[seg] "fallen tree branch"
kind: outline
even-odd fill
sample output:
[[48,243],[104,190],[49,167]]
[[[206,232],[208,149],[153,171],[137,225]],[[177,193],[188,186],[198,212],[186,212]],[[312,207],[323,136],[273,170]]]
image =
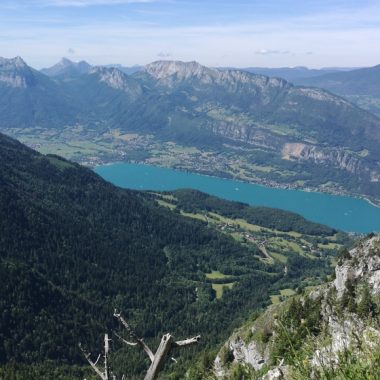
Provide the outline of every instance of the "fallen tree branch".
[[131,328],[124,318],[122,317],[121,313],[117,313],[115,309],[114,316],[114,317],[118,319],[122,325],[126,328],[132,340],[133,340],[138,344],[141,346],[152,362],[154,361],[154,355],[150,348],[149,348],[143,340],[143,339],[138,337],[135,332]]
[[106,378],[105,376],[96,365],[100,357],[100,354],[99,356],[95,363],[91,360],[91,353],[86,352],[83,348],[81,344],[79,342],[79,347],[83,353],[86,359],[89,363],[90,365],[102,380],[106,380]]
[[201,337],[199,334],[198,336],[191,338],[185,340],[179,341],[174,342],[173,346],[176,347],[181,347],[191,345],[198,343]]

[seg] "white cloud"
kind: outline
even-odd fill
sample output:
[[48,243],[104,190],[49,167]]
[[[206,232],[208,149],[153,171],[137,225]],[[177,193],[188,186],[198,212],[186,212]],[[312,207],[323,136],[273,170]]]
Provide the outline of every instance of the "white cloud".
[[255,54],[262,55],[275,55],[290,54],[290,51],[286,50],[277,50],[265,49],[261,49],[257,51],[256,50]]
[[162,51],[158,53],[157,56],[161,58],[167,58],[172,57],[172,54],[170,52],[166,52]]

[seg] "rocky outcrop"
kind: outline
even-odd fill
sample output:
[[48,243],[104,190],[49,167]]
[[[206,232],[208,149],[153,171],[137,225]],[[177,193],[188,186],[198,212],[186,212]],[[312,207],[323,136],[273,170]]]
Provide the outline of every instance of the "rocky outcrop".
[[[226,344],[224,349],[229,351],[233,357],[233,363],[238,363],[247,364],[256,370],[260,370],[267,362],[269,357],[269,351],[267,350],[262,351],[262,347],[258,343],[254,341],[247,343],[239,336],[235,334]],[[215,370],[217,377],[224,377],[229,375],[229,371],[225,367],[221,355],[218,355],[216,359],[214,364]]]
[[376,172],[367,165],[367,163],[356,154],[342,148],[323,148],[313,145],[302,143],[284,143],[282,150],[282,158],[288,160],[311,161],[317,164],[329,164],[335,167],[349,172],[355,174],[363,175],[365,173],[370,174],[374,176]]
[[334,286],[338,294],[338,298],[342,296],[346,286],[347,280],[354,282],[368,284],[373,294],[380,294],[380,237],[375,237],[362,242],[356,247],[349,252],[349,256],[339,265],[335,269],[336,277],[334,282]]
[[283,139],[277,136],[274,136],[268,132],[264,130],[256,128],[254,125],[242,125],[223,122],[219,122],[212,126],[212,132],[216,134],[237,142],[241,142],[268,149],[268,150],[273,151],[278,151],[283,145]]
[[[307,294],[298,298],[302,305],[306,305],[306,301],[313,305],[318,305],[320,324],[319,333],[312,338],[313,351],[309,352],[307,364],[313,374],[321,368],[333,368],[339,366],[342,353],[351,352],[359,360],[367,361],[371,354],[380,344],[380,327],[376,320],[379,304],[371,309],[370,304],[379,299],[380,293],[380,234],[360,241],[352,250],[343,252],[335,271],[335,280],[330,283],[318,287]],[[272,306],[249,327],[245,327],[234,334],[225,345],[224,349],[228,348],[232,358],[229,364],[224,366],[219,355],[215,363],[215,375],[219,378],[227,378],[235,363],[240,363],[257,370],[262,369],[264,364],[269,365],[268,371],[262,376],[261,380],[291,380],[294,367],[283,360],[271,369],[271,353],[275,346],[278,332],[275,327],[282,326],[281,316],[287,316],[290,301],[277,306]],[[273,329],[268,340],[259,339],[264,329]],[[366,288],[370,294],[372,301],[364,302]],[[301,346],[306,343],[310,351],[310,343],[302,342]],[[246,339],[240,338],[245,331]]]

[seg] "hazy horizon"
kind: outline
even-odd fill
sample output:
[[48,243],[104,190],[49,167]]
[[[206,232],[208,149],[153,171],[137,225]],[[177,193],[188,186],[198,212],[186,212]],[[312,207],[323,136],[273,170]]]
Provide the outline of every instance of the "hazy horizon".
[[380,37],[380,5],[377,1],[369,0],[362,1],[346,0],[321,1],[261,0],[256,1],[238,0],[232,3],[226,0],[208,2],[196,0],[15,0],[5,0],[0,3],[0,56],[9,57],[20,56],[32,66],[38,68],[51,66],[65,56],[74,61],[85,60],[94,65],[119,64],[127,66],[142,65],[161,59],[189,61],[195,60],[207,66],[220,67],[285,67],[304,66],[309,68],[342,67],[368,67],[380,64],[380,52],[378,48]]
[[[104,63],[97,65],[84,58],[79,60],[80,59],[71,58],[64,56],[58,59],[55,63],[43,65],[39,67],[34,66],[29,64],[29,63],[24,57],[20,56],[10,56],[8,57],[0,56],[0,58],[9,59],[14,59],[19,57],[24,60],[26,64],[36,69],[40,70],[49,68],[59,63],[64,60],[68,60],[75,64],[82,62],[85,62],[94,67],[99,66],[112,66],[116,67],[120,66],[128,68],[135,68],[143,67],[148,64],[158,61],[178,61],[186,63],[193,62],[191,61],[184,61],[173,59],[166,58],[157,59],[151,62],[145,64],[141,64],[137,63],[129,65],[124,65],[118,62],[112,62]],[[246,66],[242,67],[236,66],[209,66],[212,67],[219,68],[244,69],[252,68],[273,69],[305,69],[312,70],[316,68],[299,65],[294,66]],[[343,66],[331,66],[329,67],[322,67],[317,69],[322,70],[353,70],[368,67],[366,66],[357,67]],[[208,66],[201,62],[195,61],[204,66]]]

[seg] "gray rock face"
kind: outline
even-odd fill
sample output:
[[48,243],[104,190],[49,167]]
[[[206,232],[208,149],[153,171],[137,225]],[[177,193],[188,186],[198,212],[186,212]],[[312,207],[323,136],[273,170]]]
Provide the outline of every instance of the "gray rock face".
[[331,164],[337,168],[342,169],[354,174],[362,174],[365,172],[370,172],[371,170],[359,156],[342,148],[324,148],[313,145],[301,143],[285,143],[282,149],[283,158],[292,160],[309,161],[319,164]]
[[363,242],[357,247],[350,251],[351,259],[345,260],[343,264],[337,266],[335,271],[336,273],[336,277],[334,284],[338,294],[338,297],[341,297],[345,289],[345,284],[348,279],[367,283],[371,288],[373,294],[380,294],[380,236],[376,236]]
[[[269,360],[269,350],[265,350],[263,351],[255,341],[253,341],[247,344],[241,337],[234,335],[227,343],[227,349],[232,353],[233,357],[233,363],[238,363],[250,365],[252,367],[256,370],[260,370]],[[214,372],[217,378],[222,378],[228,376],[229,372],[224,366],[219,355],[218,355],[214,362]]]
[[240,338],[236,338],[238,339],[229,343],[229,348],[232,352],[236,362],[246,363],[252,366],[256,370],[261,369],[268,359],[268,353],[261,354],[258,346],[256,342],[252,341],[248,345]]
[[285,369],[281,367],[277,367],[273,369],[268,371],[266,375],[261,379],[263,380],[283,380],[287,379],[286,374],[286,369]]
[[136,98],[141,95],[143,91],[141,86],[132,79],[127,75],[118,69],[114,68],[98,67],[93,67],[89,73],[91,75],[98,75],[100,82],[101,82],[114,89],[125,92],[133,98]]
[[187,79],[191,77],[200,77],[206,74],[211,76],[216,74],[217,70],[209,69],[205,67],[194,61],[190,62],[172,61],[157,61],[147,65],[144,70],[155,78],[157,79],[161,79],[169,77],[176,74],[179,80],[183,80]]
[[259,90],[261,93],[263,104],[266,104],[272,99],[265,93],[277,88],[282,89],[286,87],[291,87],[291,84],[280,78],[271,78],[260,75],[253,74],[239,70],[222,70],[203,66],[196,62],[166,61],[157,61],[145,66],[144,70],[158,81],[160,85],[172,87],[187,80],[195,79],[204,85],[214,84],[225,88],[232,92],[239,90],[240,86],[248,85],[251,93],[256,94]]
[[33,85],[35,81],[32,71],[20,57],[10,59],[2,58],[0,56],[0,82],[10,87],[17,88],[26,88]]
[[25,62],[21,57],[17,56],[17,57],[9,59],[1,57],[0,58],[0,65],[1,69],[7,69],[9,70],[17,68],[23,68],[27,67],[26,63]]

